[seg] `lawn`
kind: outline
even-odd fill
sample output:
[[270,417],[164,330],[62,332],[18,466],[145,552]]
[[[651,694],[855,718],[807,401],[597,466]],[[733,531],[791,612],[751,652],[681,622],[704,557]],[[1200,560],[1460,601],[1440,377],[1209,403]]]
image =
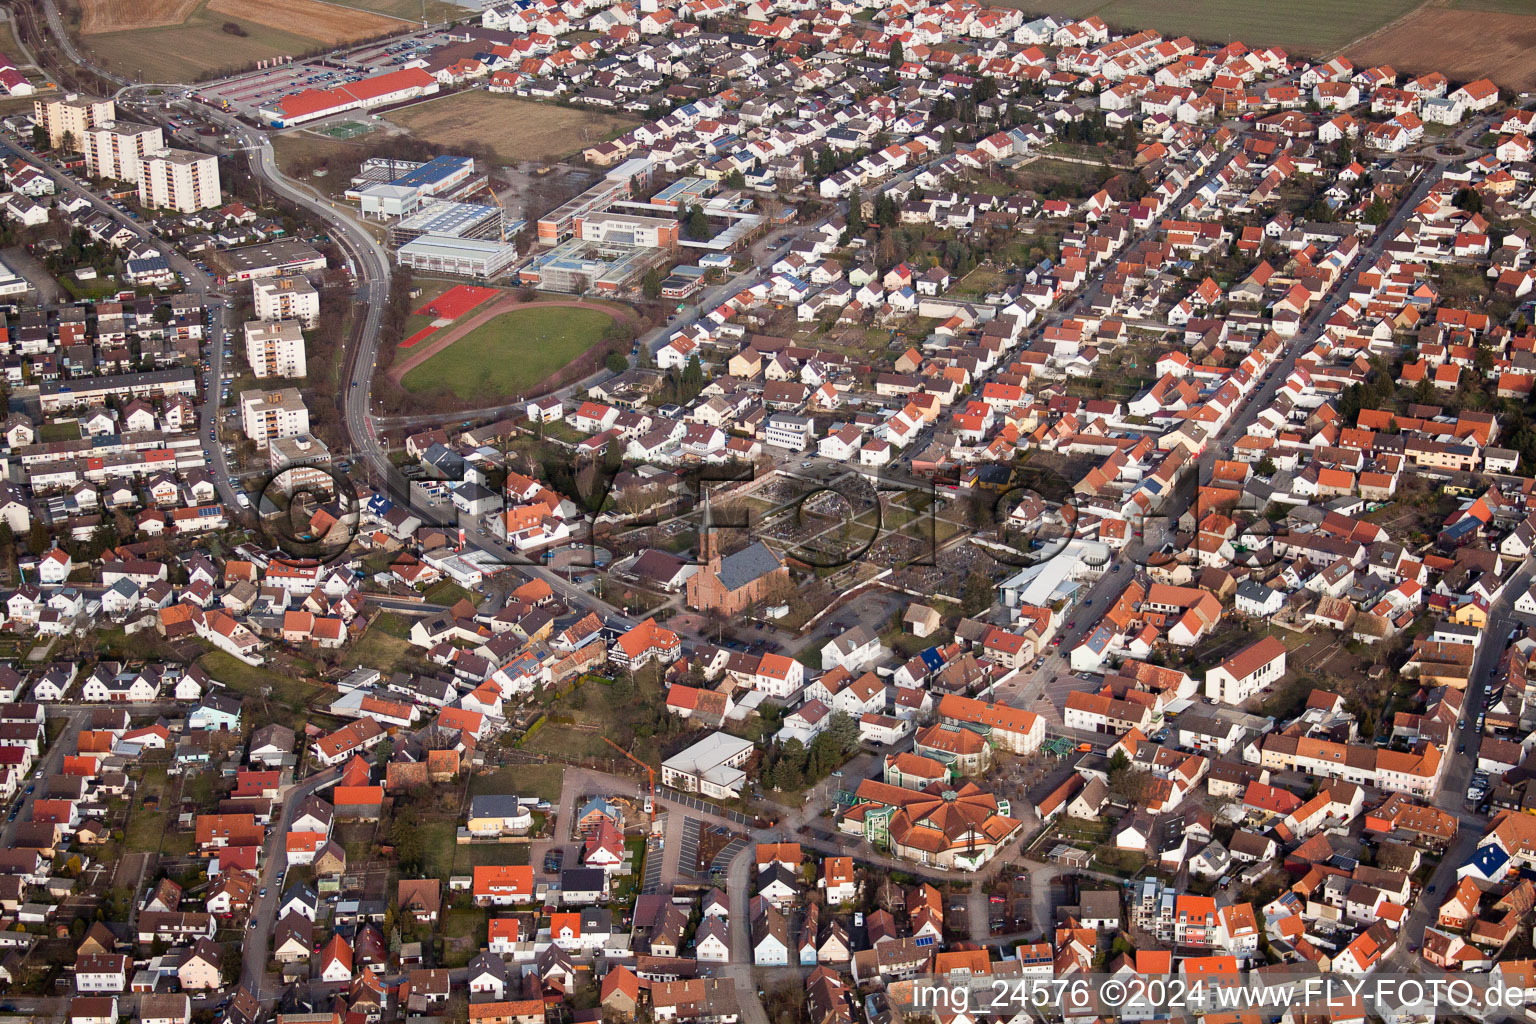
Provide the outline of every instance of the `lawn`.
[[1169,36],[1187,35],[1195,39],[1224,43],[1238,39],[1250,46],[1274,45],[1311,53],[1331,52],[1383,26],[1418,6],[1421,0],[1299,0],[1281,5],[1270,0],[1188,0],[1174,5],[1158,0],[1111,0],[1092,11],[1116,29],[1153,29]]
[[[246,708],[248,720],[254,723],[276,722],[298,729],[307,717],[307,706],[328,689],[294,672],[271,663],[252,667],[221,651],[212,651],[199,658],[197,663],[215,679],[247,697]],[[267,696],[262,698],[265,687]]]
[[39,427],[38,439],[39,443],[48,443],[52,442],[78,440],[82,434],[78,422],[68,421],[64,422],[46,422]]
[[473,843],[453,846],[453,874],[471,875],[475,866],[520,866],[530,864],[530,843]]
[[449,938],[467,938],[485,936],[487,927],[488,911],[482,908],[450,909],[444,913],[443,929],[444,935]]
[[[180,24],[104,33],[82,37],[90,53],[109,69],[141,81],[160,82],[193,81],[216,72],[231,70],[271,56],[301,54],[318,49],[321,44],[306,36],[276,29],[230,14],[210,10],[204,2]],[[237,26],[243,34],[238,36],[224,30],[226,24]]]
[[413,105],[390,113],[388,119],[421,139],[453,148],[470,142],[488,146],[499,159],[509,162],[558,160],[615,137],[639,123],[635,118],[494,95],[475,89]]
[[445,579],[430,587],[425,593],[424,597],[428,603],[451,606],[462,600],[468,601],[472,604],[476,603],[476,598],[471,592],[451,580]]
[[[349,186],[349,181],[371,149],[370,136],[363,136],[360,140],[350,141],[321,136],[302,130],[272,135],[273,155],[279,167],[285,174],[305,181],[320,191],[332,196],[341,196]],[[322,176],[312,177],[314,171],[324,171]]]
[[583,758],[603,758],[616,756],[615,752],[603,742],[600,733],[576,729],[566,725],[556,724],[546,724],[523,749],[533,752],[559,756]]
[[402,662],[412,657],[412,647],[408,641],[395,634],[385,619],[403,621],[398,616],[380,615],[354,644],[349,656],[349,661],[387,673],[397,670]]
[[473,775],[469,782],[469,795],[529,795],[554,803],[559,800],[565,768],[561,765],[520,765],[501,768],[489,773]]
[[403,376],[402,385],[412,393],[447,392],[466,402],[487,402],[525,393],[571,363],[575,358],[599,341],[613,317],[599,311],[566,307],[540,308],[536,305],[513,310],[484,323]]

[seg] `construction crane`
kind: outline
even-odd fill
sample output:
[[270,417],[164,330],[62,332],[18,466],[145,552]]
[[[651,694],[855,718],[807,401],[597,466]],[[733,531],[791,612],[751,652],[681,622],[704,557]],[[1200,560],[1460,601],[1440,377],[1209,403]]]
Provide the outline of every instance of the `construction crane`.
[[646,810],[648,814],[650,828],[654,830],[655,820],[656,791],[655,780],[655,770],[626,750],[606,737],[599,737],[606,743],[622,754],[629,760],[633,762],[646,772],[649,780],[649,796],[646,803]]
[[507,234],[507,212],[506,205],[497,192],[494,185],[487,183],[487,191],[492,202],[501,211],[500,226],[500,242],[505,245],[508,241]]

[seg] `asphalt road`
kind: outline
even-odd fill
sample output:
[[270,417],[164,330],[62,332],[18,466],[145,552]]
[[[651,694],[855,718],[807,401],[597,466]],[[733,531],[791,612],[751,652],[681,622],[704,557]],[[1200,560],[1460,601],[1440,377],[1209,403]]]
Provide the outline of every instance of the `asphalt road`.
[[283,795],[280,817],[269,830],[264,850],[259,892],[266,892],[254,901],[249,918],[252,925],[247,931],[242,951],[243,965],[241,982],[260,1000],[270,998],[265,991],[266,969],[271,960],[270,951],[271,935],[281,894],[277,879],[286,869],[285,839],[297,807],[304,799],[338,780],[341,768],[337,766],[317,773],[296,784]]

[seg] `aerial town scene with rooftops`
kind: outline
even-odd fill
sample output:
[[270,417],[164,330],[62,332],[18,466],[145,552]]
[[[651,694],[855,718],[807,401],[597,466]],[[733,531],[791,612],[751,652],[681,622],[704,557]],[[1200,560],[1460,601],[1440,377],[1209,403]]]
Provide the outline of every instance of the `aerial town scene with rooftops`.
[[[951,1024],[1189,1020],[1241,1024],[1536,1020],[1507,997],[1536,998],[1536,25],[1523,0],[6,0],[0,21],[0,1024]],[[1239,1009],[1164,997],[1303,980],[1328,996]],[[1465,983],[1469,1001],[1335,995],[1349,979]]]

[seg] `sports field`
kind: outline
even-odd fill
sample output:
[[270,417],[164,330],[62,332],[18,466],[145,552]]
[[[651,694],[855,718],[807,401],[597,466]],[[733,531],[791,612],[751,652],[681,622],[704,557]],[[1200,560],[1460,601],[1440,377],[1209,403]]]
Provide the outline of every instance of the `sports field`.
[[507,162],[558,160],[617,135],[641,122],[635,119],[614,114],[559,106],[470,90],[416,104],[386,115],[388,119],[423,140],[452,148],[469,142],[490,146],[500,160]]
[[598,310],[532,305],[512,310],[478,326],[404,375],[401,386],[413,393],[450,392],[464,402],[489,402],[525,393],[552,376],[600,340],[612,317]]

